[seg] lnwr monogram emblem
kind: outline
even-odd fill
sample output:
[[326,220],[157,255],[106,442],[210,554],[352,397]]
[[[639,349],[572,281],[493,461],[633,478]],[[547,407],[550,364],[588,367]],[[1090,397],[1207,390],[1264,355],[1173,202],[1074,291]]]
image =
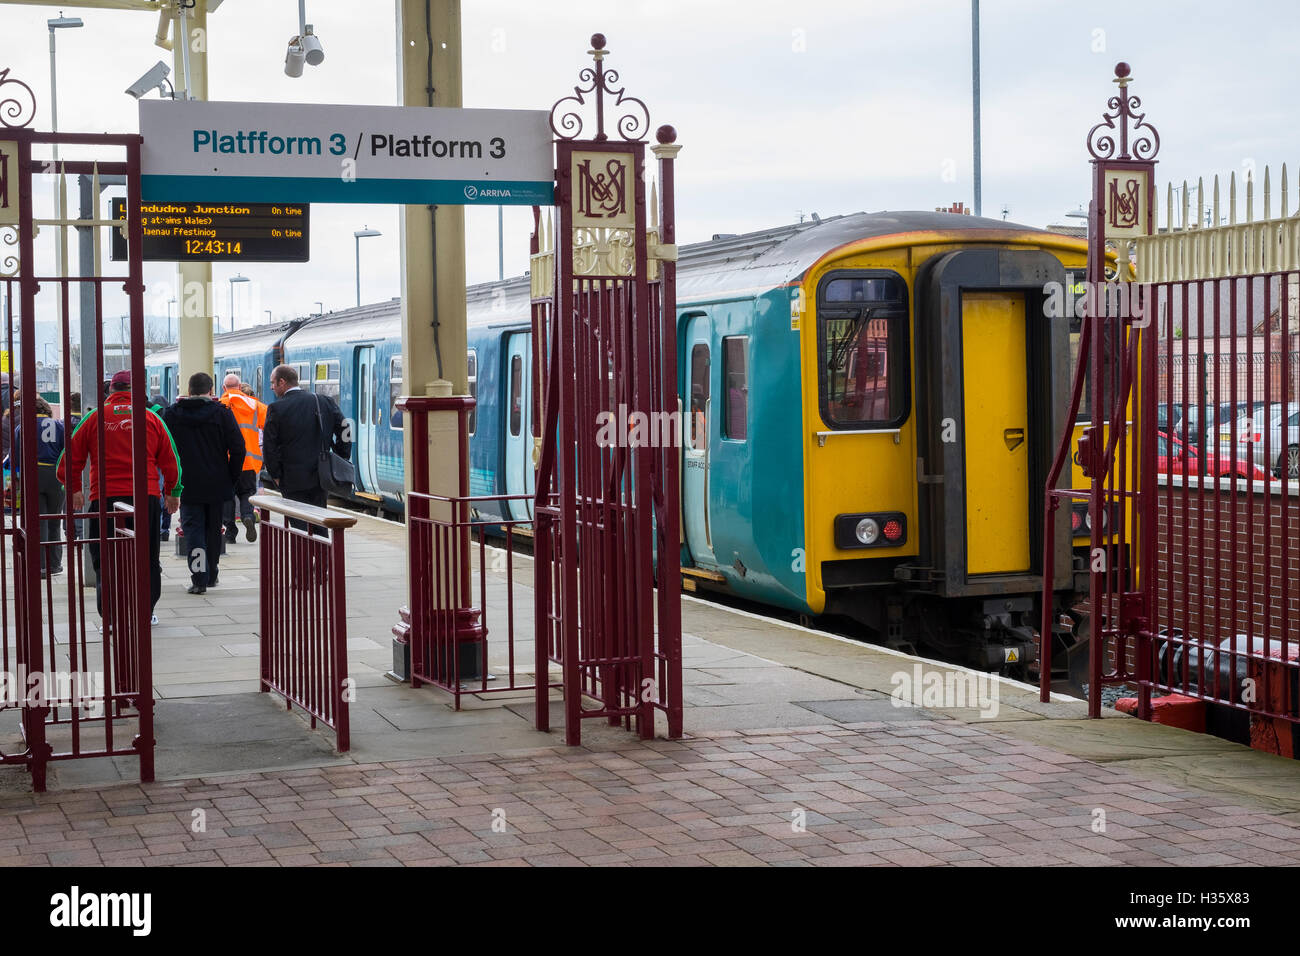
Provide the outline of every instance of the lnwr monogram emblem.
[[572,187],[570,197],[571,221],[574,228],[603,228],[626,229],[635,226],[638,185],[636,155],[629,152],[589,151],[575,151],[570,155],[569,168]]
[[1132,229],[1139,225],[1140,200],[1139,196],[1140,182],[1135,178],[1131,178],[1124,182],[1122,190],[1119,179],[1112,179],[1109,184],[1108,208],[1109,212],[1109,225],[1116,228]]
[[592,171],[592,159],[586,159],[578,164],[578,211],[580,215],[592,218],[617,218],[627,213],[626,167],[620,158],[610,158],[605,163],[604,170]]

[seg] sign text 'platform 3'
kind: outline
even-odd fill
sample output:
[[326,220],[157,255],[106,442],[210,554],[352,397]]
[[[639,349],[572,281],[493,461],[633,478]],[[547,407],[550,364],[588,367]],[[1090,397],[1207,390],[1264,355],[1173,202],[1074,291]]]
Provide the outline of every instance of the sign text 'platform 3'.
[[311,202],[473,205],[532,205],[553,203],[552,136],[546,111],[140,100],[142,195],[144,200],[306,203]]

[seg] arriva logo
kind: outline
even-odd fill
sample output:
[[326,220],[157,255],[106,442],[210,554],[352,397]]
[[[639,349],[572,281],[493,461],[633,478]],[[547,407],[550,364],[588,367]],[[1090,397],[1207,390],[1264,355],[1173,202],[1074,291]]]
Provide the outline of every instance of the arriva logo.
[[486,188],[480,189],[472,185],[464,187],[464,194],[466,199],[472,201],[478,198],[495,198],[499,199],[512,198],[511,190],[503,188]]

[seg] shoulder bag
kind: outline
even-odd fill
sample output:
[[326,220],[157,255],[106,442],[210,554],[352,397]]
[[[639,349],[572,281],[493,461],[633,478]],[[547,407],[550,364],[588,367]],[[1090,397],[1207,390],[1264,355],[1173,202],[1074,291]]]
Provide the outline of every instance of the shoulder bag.
[[312,394],[315,401],[322,445],[318,460],[318,475],[321,488],[328,493],[339,495],[350,494],[355,480],[355,472],[353,464],[333,451],[332,446],[332,430],[327,432],[324,427],[321,412],[321,396]]

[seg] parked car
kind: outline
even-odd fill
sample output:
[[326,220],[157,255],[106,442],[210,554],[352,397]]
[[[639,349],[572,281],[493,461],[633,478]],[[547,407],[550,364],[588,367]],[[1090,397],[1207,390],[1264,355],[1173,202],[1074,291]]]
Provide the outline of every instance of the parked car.
[[1300,403],[1292,402],[1285,405],[1281,403],[1257,404],[1253,411],[1238,420],[1234,436],[1231,428],[1221,426],[1218,437],[1218,449],[1220,454],[1252,462],[1278,476],[1293,479],[1300,477]]
[[[1183,443],[1180,438],[1163,431],[1158,434],[1157,457],[1157,474],[1180,476],[1196,476],[1200,474],[1200,463],[1197,449]],[[1219,454],[1206,459],[1205,475],[1210,476],[1228,477],[1235,476],[1267,482],[1271,477],[1268,472],[1249,459]]]

